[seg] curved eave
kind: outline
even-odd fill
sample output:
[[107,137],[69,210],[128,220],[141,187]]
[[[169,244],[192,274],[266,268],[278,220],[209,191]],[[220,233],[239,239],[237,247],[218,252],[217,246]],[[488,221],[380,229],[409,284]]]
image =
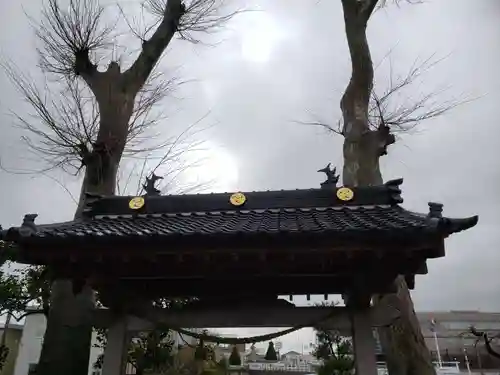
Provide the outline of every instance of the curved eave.
[[23,231],[21,227],[12,227],[7,230],[3,231],[2,236],[2,240],[17,243],[24,238],[27,238],[33,236],[31,235],[36,233],[33,231],[28,232],[24,231]]
[[439,222],[439,228],[445,232],[447,236],[448,235],[456,233],[467,230],[477,225],[478,221],[478,216],[476,215],[471,217],[465,218],[441,218]]

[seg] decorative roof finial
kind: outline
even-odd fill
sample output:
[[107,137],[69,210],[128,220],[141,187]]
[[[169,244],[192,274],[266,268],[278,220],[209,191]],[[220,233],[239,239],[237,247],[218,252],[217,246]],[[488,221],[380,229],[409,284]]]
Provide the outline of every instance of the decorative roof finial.
[[19,234],[22,236],[29,236],[32,234],[37,232],[37,227],[35,223],[35,220],[38,215],[36,214],[26,214],[23,219],[22,225],[19,229]]
[[150,177],[146,177],[146,183],[142,185],[146,193],[146,195],[151,196],[155,196],[160,195],[161,191],[156,188],[155,186],[158,180],[164,179],[163,178],[163,177],[155,175],[153,171]]
[[443,204],[433,202],[429,202],[428,205],[429,207],[429,211],[428,216],[431,218],[442,218],[443,206]]
[[332,169],[331,168],[331,163],[327,163],[329,164],[324,168],[317,171],[322,172],[326,174],[327,178],[321,185],[322,188],[332,187],[336,187],[337,184],[340,176],[336,174],[336,167]]

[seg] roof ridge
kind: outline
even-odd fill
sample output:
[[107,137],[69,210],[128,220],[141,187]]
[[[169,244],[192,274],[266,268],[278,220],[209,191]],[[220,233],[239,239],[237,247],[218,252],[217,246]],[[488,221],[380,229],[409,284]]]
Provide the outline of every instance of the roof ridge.
[[[117,196],[101,197],[93,195],[88,196],[83,216],[89,217],[108,214],[122,214],[188,212],[226,211],[234,210],[261,209],[298,208],[385,205],[396,205],[402,203],[401,192],[399,185],[403,179],[398,180],[392,180],[383,185],[363,187],[330,187],[318,189],[303,189],[223,193],[197,194],[188,194],[157,196]],[[243,201],[235,203],[230,199],[238,194]],[[128,207],[133,200],[140,202],[138,206]],[[349,191],[348,196],[338,195],[341,191]]]

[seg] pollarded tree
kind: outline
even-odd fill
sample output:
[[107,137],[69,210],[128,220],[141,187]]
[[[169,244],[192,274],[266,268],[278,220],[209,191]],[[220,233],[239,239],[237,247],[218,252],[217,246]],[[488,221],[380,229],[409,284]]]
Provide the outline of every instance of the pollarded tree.
[[[342,177],[344,185],[353,186],[365,186],[383,184],[379,161],[380,157],[387,153],[387,147],[395,142],[394,126],[384,118],[383,111],[374,127],[370,122],[370,100],[373,96],[374,70],[367,37],[367,26],[370,18],[377,7],[383,5],[387,1],[381,0],[341,0],[344,14],[345,30],[352,68],[351,76],[340,103],[343,120],[340,132],[344,138],[343,152],[344,162]],[[426,346],[414,309],[409,290],[404,277],[400,276],[395,280],[396,294],[374,296],[374,303],[380,305],[395,305],[401,308],[401,318],[390,326],[379,329],[381,341],[386,356],[390,375],[434,375],[435,371],[428,348]],[[405,0],[409,3],[419,1]],[[445,111],[438,111],[437,116]]]
[[[437,97],[442,91],[430,91],[420,97],[406,98],[406,89],[419,82],[423,75],[441,60],[432,57],[420,62],[416,61],[404,76],[395,76],[390,71],[389,86],[382,91],[372,90],[373,71],[367,43],[363,48],[350,47],[350,53],[354,54],[352,78],[342,99],[341,106],[344,120],[333,126],[323,121],[308,122],[305,124],[323,127],[332,133],[344,137],[344,161],[343,180],[345,185],[357,186],[362,185],[376,185],[382,183],[379,161],[380,157],[387,154],[387,148],[396,142],[397,136],[409,132],[422,122],[442,115],[466,101],[453,99],[444,102]],[[413,374],[412,369],[423,374],[431,374],[435,372],[428,349],[425,344],[414,310],[410,294],[404,278],[400,277],[396,281],[398,293],[382,296],[375,296],[374,304],[393,304],[397,306],[403,306],[401,318],[389,327],[379,327],[379,335],[383,349],[386,355],[388,368],[391,375],[402,375]],[[348,34],[352,44],[358,43],[366,43],[366,31],[360,31],[365,37],[357,39],[354,33],[351,29]],[[352,14],[348,13],[344,17],[352,30]],[[361,91],[366,83],[371,82],[367,92]],[[363,75],[362,69],[368,70],[368,81]],[[366,56],[358,56],[362,51]]]
[[[218,11],[225,0],[146,0],[143,5],[157,20],[141,32],[133,31],[141,40],[140,52],[127,69],[115,58],[106,66],[99,66],[100,57],[114,43],[113,25],[105,22],[104,7],[95,0],[69,0],[63,3],[58,0],[47,0],[43,7],[41,22],[36,26],[39,43],[40,66],[45,73],[63,83],[60,93],[64,95],[80,95],[83,103],[96,102],[92,109],[72,112],[67,107],[52,103],[59,113],[46,115],[47,104],[43,95],[34,95],[29,91],[20,90],[47,127],[30,127],[25,118],[22,122],[38,139],[31,143],[32,149],[41,152],[58,167],[67,166],[77,161],[83,171],[83,183],[75,217],[79,217],[85,202],[85,193],[114,195],[119,165],[128,144],[139,137],[145,126],[137,126],[136,119],[144,118],[142,98],[155,98],[157,93],[164,93],[169,81],[162,81],[158,86],[148,87],[155,67],[175,36],[194,41],[194,33],[206,31],[220,26],[234,16],[235,11],[222,16]],[[66,374],[87,374],[92,326],[92,312],[95,302],[95,296],[85,275],[66,275],[62,269],[51,269],[52,284],[49,316],[37,373],[41,375]],[[14,82],[17,78],[12,69],[7,69]],[[62,121],[51,123],[54,118]],[[53,85],[51,90],[57,90],[57,86]]]

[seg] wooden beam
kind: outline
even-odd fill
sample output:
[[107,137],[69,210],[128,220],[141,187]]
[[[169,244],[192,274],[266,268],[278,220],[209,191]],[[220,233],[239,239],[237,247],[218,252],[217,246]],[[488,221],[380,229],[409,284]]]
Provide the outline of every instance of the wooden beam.
[[[247,291],[255,297],[262,295],[300,295],[315,294],[319,295],[330,294],[343,294],[352,287],[353,274],[347,275],[281,275],[273,274],[248,276],[242,271],[241,275],[230,274],[220,278],[199,276],[190,278],[173,278],[168,279],[142,278],[127,278],[109,277],[109,279],[101,279],[99,283],[93,286],[100,292],[112,289],[117,285],[127,293],[144,296],[152,299],[160,297],[166,298],[195,296],[201,298],[223,297],[227,295],[227,289],[216,287],[220,285],[237,285],[240,291]],[[370,287],[371,294],[380,294],[389,292],[393,281],[397,276],[397,272],[387,269],[385,273],[367,278],[367,283]],[[250,296],[240,295],[244,298],[253,298]]]
[[[290,327],[300,325],[316,325],[326,329],[336,329],[342,331],[349,332],[351,328],[348,310],[344,307],[272,307],[268,308],[260,307],[254,307],[234,309],[215,308],[207,309],[188,309],[180,311],[157,309],[151,309],[148,313],[148,320],[128,316],[128,331],[144,331],[154,328],[154,322],[185,328],[230,328],[253,327]],[[399,315],[399,310],[383,307],[370,308],[369,316],[372,327],[376,327],[391,324]],[[94,326],[99,327],[107,327],[116,322],[117,317],[109,309],[97,309],[94,313]]]

